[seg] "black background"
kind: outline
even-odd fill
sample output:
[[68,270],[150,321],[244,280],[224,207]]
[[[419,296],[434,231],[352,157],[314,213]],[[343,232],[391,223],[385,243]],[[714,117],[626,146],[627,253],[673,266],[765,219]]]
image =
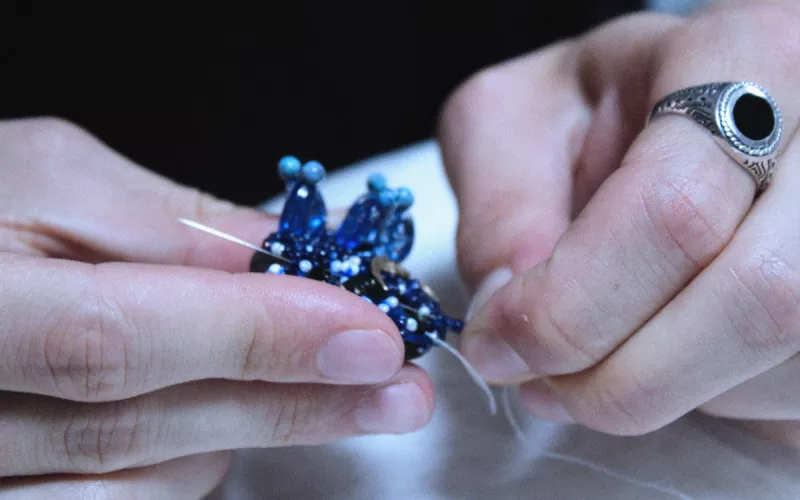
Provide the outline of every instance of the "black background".
[[640,2],[632,0],[538,2],[534,0],[511,0],[488,2],[386,1],[382,2],[302,0],[279,2],[157,4],[116,2],[95,5],[77,2],[0,2],[0,54],[2,58],[0,118],[43,115],[64,117],[81,125],[136,162],[179,181],[240,203],[255,204],[280,190],[275,162],[286,153],[321,161],[328,169],[431,136],[440,106],[450,91],[475,70],[586,30],[604,20],[640,8]]

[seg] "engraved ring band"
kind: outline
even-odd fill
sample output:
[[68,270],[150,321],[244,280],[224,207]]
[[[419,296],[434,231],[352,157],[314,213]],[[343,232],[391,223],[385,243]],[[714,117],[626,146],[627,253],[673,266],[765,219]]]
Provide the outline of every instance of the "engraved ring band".
[[666,114],[678,114],[688,116],[710,133],[723,150],[753,177],[757,186],[757,193],[763,192],[772,180],[782,133],[782,122],[778,106],[763,88],[752,82],[721,82],[701,85],[680,90],[666,96],[655,105],[648,121]]

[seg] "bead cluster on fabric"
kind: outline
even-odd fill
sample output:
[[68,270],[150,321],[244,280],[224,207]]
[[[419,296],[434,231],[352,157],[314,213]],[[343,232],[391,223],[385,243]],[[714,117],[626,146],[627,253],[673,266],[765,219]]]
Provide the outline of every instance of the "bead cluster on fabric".
[[366,192],[353,203],[337,229],[327,228],[327,208],[318,187],[325,174],[325,168],[315,160],[302,164],[296,157],[286,156],[278,164],[279,173],[286,183],[287,194],[277,231],[267,236],[262,246],[267,253],[257,252],[251,257],[251,271],[306,277],[344,288],[376,305],[395,322],[404,340],[407,361],[427,353],[434,344],[433,338],[444,341],[448,331],[460,333],[464,323],[443,313],[436,295],[425,285],[412,277],[400,264],[410,253],[414,240],[414,223],[408,211],[414,201],[412,192],[406,188],[390,189],[383,175],[375,174],[368,178]]

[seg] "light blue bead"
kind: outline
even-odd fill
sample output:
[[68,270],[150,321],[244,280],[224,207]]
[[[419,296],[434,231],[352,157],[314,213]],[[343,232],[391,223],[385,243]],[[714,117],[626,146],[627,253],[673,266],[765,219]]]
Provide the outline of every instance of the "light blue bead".
[[296,180],[301,170],[301,163],[295,156],[285,156],[279,161],[278,166],[280,176],[286,180]]
[[383,175],[378,173],[373,173],[368,179],[367,185],[370,191],[381,191],[386,189],[387,183],[386,179]]
[[400,208],[405,209],[409,207],[413,204],[414,200],[414,196],[410,189],[402,187],[397,190],[397,203]]
[[397,196],[395,192],[389,189],[385,189],[379,193],[379,200],[380,204],[384,207],[390,207],[394,205],[397,200]]
[[325,174],[325,169],[319,162],[315,161],[310,161],[302,166],[301,175],[304,181],[310,184],[315,184],[321,181]]

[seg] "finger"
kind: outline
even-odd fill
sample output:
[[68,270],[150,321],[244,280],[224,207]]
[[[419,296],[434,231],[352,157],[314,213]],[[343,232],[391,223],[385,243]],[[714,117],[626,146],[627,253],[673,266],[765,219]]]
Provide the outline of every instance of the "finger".
[[[636,107],[622,108],[619,94],[630,100],[644,99],[642,65],[629,63],[645,58],[659,37],[652,35],[664,31],[677,21],[665,16],[648,14],[615,24],[604,31],[620,34],[618,38],[605,44],[604,55],[619,53],[604,69],[584,61],[592,58],[582,54],[582,44],[574,41],[562,42],[535,53],[480,72],[458,88],[444,106],[439,125],[439,137],[445,166],[457,197],[459,208],[458,245],[460,266],[464,278],[472,290],[491,271],[505,266],[517,271],[529,268],[547,257],[585,198],[618,162],[620,156],[636,131],[629,123],[639,124],[644,116]],[[602,83],[614,79],[614,86]],[[628,114],[639,113],[631,120]]]
[[730,420],[726,422],[730,425],[739,428],[760,437],[764,440],[779,444],[791,449],[800,450],[800,420],[789,420],[768,421],[758,420]]
[[[666,304],[723,250],[750,207],[756,187],[751,177],[724,152],[706,131],[684,116],[658,118],[640,134],[623,159],[622,167],[608,178],[556,246],[549,261],[515,278],[495,295],[467,328],[463,350],[486,376],[498,382],[578,372],[600,362]],[[800,47],[798,36],[786,37],[781,30],[797,23],[765,10],[756,20],[752,31],[738,33],[724,28],[742,19],[742,13],[720,13],[712,18],[700,18],[675,33],[653,64],[661,69],[655,77],[650,105],[671,91],[709,81],[738,81],[756,74],[781,104],[786,124],[794,124],[799,114],[792,84],[800,75],[787,56],[779,63],[766,65],[761,54],[792,41]],[[485,356],[503,351],[523,362],[507,363],[501,355]],[[737,56],[721,57],[718,52],[720,46]],[[719,33],[712,43],[704,42],[707,33]]]
[[0,463],[9,474],[82,473],[99,473],[156,463],[176,457],[222,450],[317,444],[365,434],[404,433],[418,429],[430,419],[433,406],[433,389],[427,377],[419,367],[405,367],[390,383],[379,386],[332,386],[297,384],[246,383],[225,381],[204,381],[177,386],[121,402],[84,404],[32,395],[6,394],[0,401],[0,437],[4,445],[0,453]]
[[15,312],[0,319],[0,389],[50,395],[68,399],[93,401],[125,398],[174,384],[206,378],[292,382],[369,383],[386,381],[404,364],[403,343],[395,324],[381,310],[354,294],[314,280],[253,273],[236,274],[175,266],[115,263],[92,265],[69,261],[0,255],[0,310]]
[[203,234],[179,224],[177,218],[189,218],[232,234],[257,245],[277,226],[276,219],[254,209],[239,207],[164,178],[142,168],[113,151],[86,132],[66,122],[52,119],[10,120],[0,125],[0,168],[7,171],[0,188],[0,250],[94,262],[109,261],[129,261],[199,266],[235,271],[246,271],[252,251]]
[[[647,432],[663,426],[747,381],[767,372],[795,357],[800,350],[800,238],[788,229],[800,226],[800,211],[793,204],[800,186],[800,142],[795,134],[780,162],[775,182],[761,198],[723,253],[687,287],[622,346],[598,366],[579,374],[549,380],[572,417],[594,428],[625,434]],[[786,377],[768,388],[763,398],[772,400],[772,415],[800,418],[796,396],[784,402],[786,406],[779,406],[782,391],[798,392],[792,382],[798,376]],[[797,368],[797,362],[785,366]]]
[[[570,85],[563,69],[570,46],[562,43],[533,57],[522,58],[480,73],[461,86],[450,98],[443,111],[439,129],[444,164],[454,188],[459,206],[458,253],[463,276],[471,288],[490,271],[497,267],[511,265],[515,258],[542,258],[549,250],[549,246],[567,225],[569,214],[569,170],[560,166],[570,164],[577,155],[574,146],[561,138],[576,135],[584,124],[588,111],[576,85]],[[547,128],[531,123],[530,114],[537,114],[549,123]],[[517,93],[518,80],[537,92]],[[507,211],[508,205],[532,207],[527,211]],[[505,255],[504,248],[519,249],[519,255]],[[507,94],[517,96],[527,102],[501,98]],[[491,234],[493,244],[487,245],[484,238]],[[529,189],[534,184],[544,189]],[[549,95],[548,99],[541,99],[539,95]]]
[[121,470],[100,475],[71,475],[61,474],[33,477],[23,477],[0,479],[0,500],[29,500],[47,498],[90,498],[94,500],[116,500],[122,498],[173,500],[201,499],[211,492],[223,479],[228,469],[230,458],[230,452],[218,452],[180,458],[142,468]]
[[574,421],[558,398],[558,396],[548,384],[546,379],[538,379],[527,382],[520,386],[519,394],[522,403],[527,411],[542,419],[554,422],[565,424],[573,423]]
[[703,412],[718,417],[737,419],[764,420],[795,420],[800,421],[800,393],[797,389],[800,385],[800,355],[796,355],[785,362],[715,397],[698,408]]

